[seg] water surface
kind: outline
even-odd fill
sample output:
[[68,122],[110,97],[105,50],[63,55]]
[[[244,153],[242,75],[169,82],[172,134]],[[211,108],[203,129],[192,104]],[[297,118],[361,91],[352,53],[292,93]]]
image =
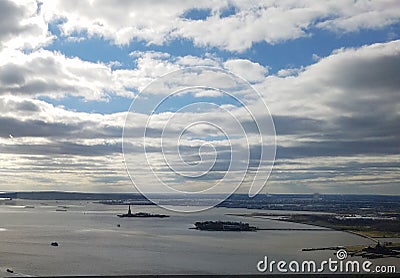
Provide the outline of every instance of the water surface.
[[[216,208],[199,213],[186,214],[166,211],[154,206],[132,206],[132,212],[142,211],[169,214],[170,218],[119,218],[115,215],[126,212],[127,206],[113,206],[81,201],[17,201],[16,206],[0,205],[0,271],[10,268],[19,273],[33,275],[86,275],[159,274],[240,274],[257,273],[256,265],[266,254],[270,259],[300,260],[325,260],[330,257],[335,258],[333,251],[301,252],[302,248],[365,244],[372,243],[367,239],[339,231],[268,231],[246,232],[221,232],[199,231],[190,229],[195,221],[214,220],[224,220],[243,221],[262,228],[311,228],[307,225],[257,218],[245,218],[238,216],[225,215],[229,213],[249,213],[247,209]],[[378,260],[373,263],[396,264],[399,270],[399,259]],[[60,247],[53,247],[49,244],[56,240]],[[56,209],[65,209],[68,211],[56,211]],[[25,205],[34,206],[26,209]]]

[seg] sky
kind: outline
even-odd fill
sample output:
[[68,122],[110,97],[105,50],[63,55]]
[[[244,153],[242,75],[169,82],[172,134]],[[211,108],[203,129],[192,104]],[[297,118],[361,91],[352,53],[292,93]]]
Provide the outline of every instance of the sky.
[[[310,0],[260,1],[209,0],[199,1],[119,1],[115,0],[19,1],[0,0],[0,191],[50,190],[92,192],[137,192],[128,175],[142,188],[151,188],[155,175],[173,189],[194,192],[221,185],[221,180],[231,184],[241,183],[244,168],[254,170],[259,165],[260,178],[268,181],[261,193],[387,194],[400,195],[400,6],[398,0],[356,1],[314,1]],[[247,193],[251,185],[246,178],[236,192]],[[256,133],[250,114],[254,116],[259,128]],[[266,150],[268,157],[260,156],[260,149]],[[200,66],[204,67],[204,71],[189,70]],[[154,111],[156,101],[165,99]],[[170,88],[182,90],[175,94]],[[167,75],[177,71],[179,76]],[[206,172],[199,176],[194,171]]]

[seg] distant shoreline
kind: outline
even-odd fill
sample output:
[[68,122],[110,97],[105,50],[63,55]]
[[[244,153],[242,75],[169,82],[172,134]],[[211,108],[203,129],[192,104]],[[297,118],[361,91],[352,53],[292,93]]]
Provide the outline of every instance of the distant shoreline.
[[[313,194],[260,194],[251,198],[246,194],[234,194],[216,206],[218,207],[256,209],[261,210],[275,210],[320,212],[350,215],[374,215],[381,214],[398,216],[400,213],[400,196],[394,195],[346,195],[322,194],[317,193]],[[74,192],[52,191],[25,191],[21,192],[0,192],[0,200],[11,199],[44,200],[67,200],[96,201],[108,205],[153,205],[153,203],[139,193],[88,193]],[[153,194],[152,200],[159,200],[159,204],[174,206],[195,206],[208,205],[209,202],[215,203],[215,199],[220,197],[220,195],[204,195],[192,196],[188,198],[169,195]]]
[[[139,192],[134,193],[120,192],[113,193],[99,192],[86,192],[64,191],[4,191],[0,191],[0,198],[6,198],[31,199],[41,200],[50,199],[54,200],[58,198],[61,200],[84,200],[91,199],[89,200],[126,199],[147,199]],[[360,194],[338,194],[302,193],[278,193],[274,194],[258,194],[255,198],[259,197],[270,198],[276,197],[289,198],[293,197],[304,198],[319,198],[323,196],[327,197],[363,197],[396,199],[400,200],[400,195],[392,195]],[[202,198],[224,196],[224,194],[199,194],[196,197]],[[157,193],[153,193],[152,196],[161,198],[167,196],[172,198],[178,196],[172,195],[174,194],[169,195]],[[236,193],[227,199],[229,199],[233,196],[248,197],[248,194]]]

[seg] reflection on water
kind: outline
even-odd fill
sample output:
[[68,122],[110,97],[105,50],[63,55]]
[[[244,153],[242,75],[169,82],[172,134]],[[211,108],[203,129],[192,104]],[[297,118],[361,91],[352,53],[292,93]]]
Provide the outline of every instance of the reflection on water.
[[[218,220],[244,221],[261,228],[299,228],[310,227],[305,225],[258,218],[246,218],[224,214],[250,212],[244,209],[217,208],[194,214],[172,213],[153,206],[132,206],[132,212],[142,211],[169,214],[170,218],[117,218],[116,214],[126,211],[126,206],[110,206],[79,201],[48,202],[46,206],[40,205],[39,201],[17,201],[18,206],[30,205],[36,208],[26,210],[11,206],[0,206],[0,215],[2,223],[0,242],[0,270],[10,267],[17,272],[34,275],[99,274],[115,275],[128,274],[160,274],[164,273],[183,274],[206,274],[257,273],[256,264],[267,254],[269,258],[291,260],[325,260],[334,256],[333,251],[301,252],[302,248],[365,244],[370,243],[367,239],[338,231],[268,231],[246,232],[212,232],[189,229],[195,221]],[[55,210],[59,206],[68,206],[67,211],[61,212]],[[54,241],[59,242],[59,247],[53,247],[49,244]],[[392,259],[391,264],[399,264],[398,260]],[[388,265],[391,259],[384,261]]]

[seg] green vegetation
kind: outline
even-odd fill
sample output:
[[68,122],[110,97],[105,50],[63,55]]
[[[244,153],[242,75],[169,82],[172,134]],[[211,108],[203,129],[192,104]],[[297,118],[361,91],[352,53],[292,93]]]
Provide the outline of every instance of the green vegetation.
[[389,238],[400,237],[400,225],[398,220],[388,219],[357,218],[341,218],[336,216],[330,215],[292,215],[287,218],[281,220],[287,221],[311,225],[314,225],[333,229],[337,230],[346,231],[358,234],[363,236],[375,238]]
[[364,235],[368,237],[375,238],[400,238],[400,232],[384,231],[365,230],[361,231],[353,231],[356,232],[358,234]]
[[364,216],[353,216],[338,214],[300,214],[264,213],[256,212],[258,213],[242,214],[235,214],[242,216],[267,218],[281,221],[285,221],[323,227],[352,233],[369,238],[400,238],[400,214],[391,212],[387,214],[381,212],[378,216],[371,214]]

